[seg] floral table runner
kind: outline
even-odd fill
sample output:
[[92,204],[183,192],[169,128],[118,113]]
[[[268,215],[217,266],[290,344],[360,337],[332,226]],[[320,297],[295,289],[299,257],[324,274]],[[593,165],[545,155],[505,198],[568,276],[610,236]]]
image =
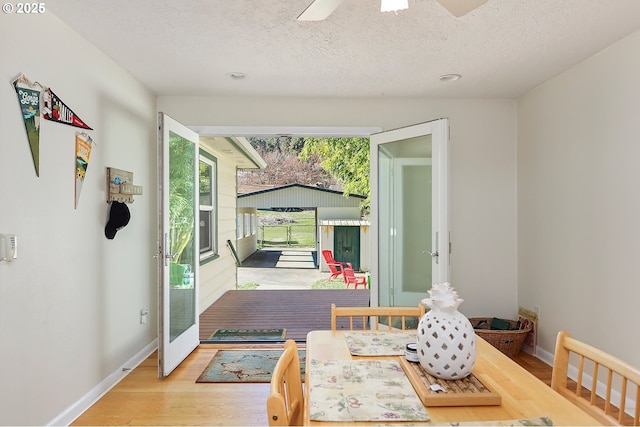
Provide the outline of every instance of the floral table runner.
[[310,403],[310,419],[317,421],[385,421],[428,421],[430,418],[399,363],[392,360],[344,360],[322,361],[312,359],[309,364],[311,372],[307,373],[310,389],[309,397]]
[[416,331],[404,332],[383,332],[378,331],[374,332],[345,332],[344,336],[351,354],[357,356],[386,356],[405,355],[406,344],[411,343],[416,343],[417,339]]

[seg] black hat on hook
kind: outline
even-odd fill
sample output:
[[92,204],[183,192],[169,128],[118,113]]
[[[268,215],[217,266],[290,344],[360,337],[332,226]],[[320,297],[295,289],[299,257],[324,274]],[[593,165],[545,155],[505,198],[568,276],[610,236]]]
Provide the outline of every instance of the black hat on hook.
[[125,227],[129,223],[130,217],[130,212],[127,205],[123,203],[117,201],[113,201],[110,208],[109,219],[106,225],[105,230],[105,235],[107,239],[114,239],[117,231]]

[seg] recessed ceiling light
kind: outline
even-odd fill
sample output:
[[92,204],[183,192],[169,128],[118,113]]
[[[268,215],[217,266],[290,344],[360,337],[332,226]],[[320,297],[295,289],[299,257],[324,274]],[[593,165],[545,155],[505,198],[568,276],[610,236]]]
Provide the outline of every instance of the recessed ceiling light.
[[445,82],[451,82],[459,80],[462,76],[459,74],[445,74],[440,76],[440,81]]
[[247,76],[247,74],[242,72],[229,72],[231,73],[227,73],[227,76],[235,80],[241,80],[246,78]]

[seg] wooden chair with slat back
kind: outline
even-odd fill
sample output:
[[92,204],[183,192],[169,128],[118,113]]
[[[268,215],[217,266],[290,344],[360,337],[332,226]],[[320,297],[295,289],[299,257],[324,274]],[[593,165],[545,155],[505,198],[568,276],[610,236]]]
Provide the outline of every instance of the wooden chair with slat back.
[[284,351],[277,362],[273,372],[270,384],[270,392],[267,402],[267,408],[268,422],[270,426],[302,426],[303,418],[304,398],[302,386],[302,382],[297,344],[294,340],[287,340],[284,347]]
[[[366,330],[381,330],[381,325],[380,320],[386,320],[386,324],[382,324],[385,330],[407,330],[406,322],[407,318],[415,318],[419,321],[421,317],[425,314],[425,306],[421,304],[415,307],[337,307],[336,304],[331,304],[331,329],[335,331],[337,328],[338,318],[349,318],[349,330],[359,329]],[[394,319],[400,322],[396,328],[393,325]],[[366,328],[370,322],[370,328]]]
[[[617,358],[601,350],[572,338],[567,331],[559,331],[557,338],[551,384],[552,388],[597,419],[607,425],[621,425],[624,418],[633,418],[633,425],[638,427],[640,416],[640,370]],[[596,394],[600,367],[605,369],[601,371],[606,373],[604,404],[596,404],[599,399]],[[576,354],[578,358],[578,364],[575,390],[568,380],[569,363],[572,354]],[[591,391],[583,392],[582,380],[586,361],[593,366],[591,386]],[[633,416],[625,415],[628,391],[635,384],[635,412]],[[618,407],[612,401],[612,394],[619,394]],[[614,379],[621,389],[616,392],[613,388]],[[612,407],[619,411],[617,418],[612,415]]]

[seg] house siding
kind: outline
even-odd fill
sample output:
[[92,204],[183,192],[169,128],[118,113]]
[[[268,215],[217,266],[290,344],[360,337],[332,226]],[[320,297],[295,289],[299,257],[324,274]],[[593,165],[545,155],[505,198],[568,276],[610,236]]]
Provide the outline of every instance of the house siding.
[[346,196],[341,192],[299,185],[292,185],[246,194],[238,197],[238,207],[255,207],[259,209],[282,208],[289,208],[293,207],[298,208],[335,207],[359,207],[363,197],[359,196]]
[[236,288],[237,278],[237,271],[235,261],[227,245],[227,240],[231,240],[235,246],[236,239],[235,228],[236,214],[236,163],[212,149],[204,145],[203,149],[218,159],[217,183],[218,233],[217,241],[218,247],[218,255],[215,259],[200,266],[199,311],[201,313],[217,300],[225,292]]

